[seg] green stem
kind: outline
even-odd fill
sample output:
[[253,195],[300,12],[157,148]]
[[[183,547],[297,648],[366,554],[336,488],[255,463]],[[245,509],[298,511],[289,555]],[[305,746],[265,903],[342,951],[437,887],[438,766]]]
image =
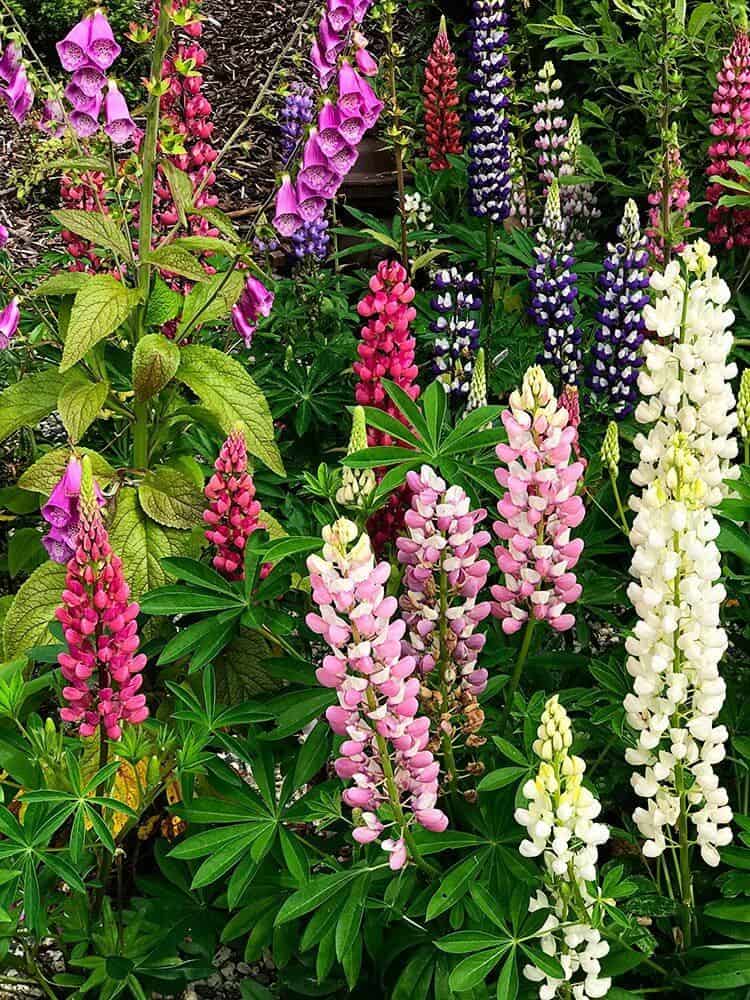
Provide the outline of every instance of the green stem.
[[630,531],[619,491],[616,478],[613,472],[610,469],[610,477],[616,504],[621,523],[626,536],[629,537]]
[[488,221],[486,227],[486,256],[487,264],[483,292],[484,328],[486,337],[491,336],[491,327],[494,311],[494,291],[497,261],[497,244],[495,234],[495,226],[493,221]]
[[385,7],[383,30],[387,45],[388,59],[388,85],[391,108],[392,128],[399,211],[401,226],[400,240],[402,264],[409,270],[407,221],[405,199],[405,178],[401,129],[401,111],[398,100],[395,52],[393,34],[393,14],[395,5],[388,3]]
[[[450,713],[449,698],[449,684],[447,675],[450,664],[450,658],[448,644],[448,581],[447,574],[443,566],[443,557],[441,553],[440,576],[440,603],[439,634],[440,638],[439,675],[441,698],[441,713]],[[458,792],[457,769],[450,732],[442,732],[441,739],[445,764],[449,779],[449,785],[452,792]]]
[[506,688],[506,702],[498,733],[504,737],[507,728],[514,699],[531,646],[533,635],[537,620],[533,616],[528,618],[521,646],[510,681]]

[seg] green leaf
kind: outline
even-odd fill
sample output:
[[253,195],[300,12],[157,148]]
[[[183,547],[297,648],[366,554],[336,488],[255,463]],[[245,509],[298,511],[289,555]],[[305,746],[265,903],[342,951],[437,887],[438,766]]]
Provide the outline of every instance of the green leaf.
[[192,214],[197,215],[208,220],[212,227],[217,229],[225,235],[229,237],[233,242],[238,242],[239,238],[231,219],[228,215],[219,209],[214,207],[203,207],[199,208],[195,208]]
[[331,895],[362,874],[361,869],[352,868],[346,871],[317,876],[313,878],[304,886],[286,900],[276,915],[275,924],[280,925],[299,918],[315,909],[328,899]]
[[110,541],[114,550],[122,559],[126,578],[136,600],[145,592],[167,584],[167,576],[159,561],[166,556],[193,556],[197,554],[200,544],[191,533],[159,525],[143,512],[134,488],[123,487],[117,493],[116,504],[109,526]]
[[32,573],[18,590],[3,622],[3,650],[5,659],[13,659],[32,647],[54,642],[48,627],[61,600],[61,595],[65,585],[66,567],[54,562],[46,562]]
[[369,875],[365,874],[357,879],[353,886],[337,922],[335,935],[336,955],[339,962],[347,954],[359,932],[364,913],[369,885]]
[[426,912],[426,920],[431,920],[452,907],[453,904],[467,892],[471,883],[476,877],[480,867],[480,855],[476,854],[465,859],[449,870],[442,880],[438,888],[429,901]]
[[529,960],[548,976],[554,979],[565,979],[565,973],[560,963],[554,958],[548,955],[539,948],[523,943],[519,946]]
[[[24,472],[18,481],[18,486],[25,490],[49,495],[60,480],[64,472],[72,452],[66,448],[59,448],[47,453]],[[105,458],[97,452],[87,448],[77,448],[75,453],[80,456],[87,455],[91,462],[94,479],[102,486],[107,485],[116,477],[116,472]]]
[[740,900],[717,900],[708,904],[705,908],[704,912],[706,916],[725,920],[736,921],[742,923],[750,923],[750,902],[744,902]]
[[60,368],[60,372],[65,372],[83,358],[93,346],[117,330],[126,320],[138,301],[137,293],[109,275],[96,275],[77,292],[73,303]]
[[178,580],[183,580],[196,586],[214,590],[229,596],[236,597],[238,592],[232,583],[212,568],[196,560],[175,557],[162,559],[162,567],[172,577]]
[[53,369],[48,369],[29,375],[10,385],[0,393],[0,442],[20,428],[26,426],[33,426],[57,409],[58,398],[66,380],[59,372]]
[[178,316],[183,306],[184,297],[181,293],[170,288],[162,278],[157,275],[152,285],[146,306],[145,322],[147,326],[155,326],[160,327]]
[[187,227],[187,216],[193,208],[194,196],[193,184],[189,175],[177,167],[165,157],[160,164],[165,175],[177,210],[180,223],[183,227]]
[[206,236],[185,236],[177,238],[173,241],[173,245],[180,247],[195,253],[211,255],[221,254],[233,258],[237,255],[237,248],[234,244],[216,237]]
[[486,949],[501,947],[508,943],[497,936],[484,931],[474,930],[465,930],[453,933],[436,941],[436,945],[440,950],[452,954],[467,954]]
[[63,229],[70,231],[87,240],[95,246],[109,250],[124,258],[128,258],[130,254],[130,249],[126,234],[121,226],[112,218],[97,211],[66,209],[62,209],[51,212]]
[[227,278],[226,273],[218,273],[197,284],[185,298],[178,333],[182,333],[197,318],[198,325],[215,323],[227,319],[243,290],[245,282],[245,273],[235,269]]
[[279,475],[286,475],[275,441],[272,416],[266,399],[254,381],[238,361],[213,348],[195,345],[182,349],[180,366],[176,377],[201,399],[204,406],[215,415],[225,433],[230,433],[237,425],[244,431],[248,451]]
[[507,958],[499,975],[496,988],[496,994],[497,1000],[515,1000],[518,994],[519,988],[519,976],[515,952],[515,948]]
[[78,442],[99,414],[109,392],[109,384],[103,380],[97,383],[89,381],[83,373],[74,369],[70,373],[71,377],[67,379],[58,399],[58,411],[71,440],[74,444]]
[[450,988],[458,992],[469,990],[483,983],[507,951],[509,946],[507,944],[500,948],[482,951],[461,961],[452,972],[449,979]]
[[237,596],[226,596],[216,592],[201,591],[181,585],[168,585],[151,591],[142,597],[141,606],[145,613],[157,615],[187,614],[227,610],[235,607],[240,611],[243,607]]
[[93,275],[89,272],[68,272],[64,271],[49,277],[33,290],[32,295],[37,296],[63,296],[76,294],[90,279]]
[[727,990],[750,986],[750,963],[745,957],[736,959],[728,959],[710,963],[682,978],[682,982],[692,987],[707,990]]
[[144,256],[146,261],[164,271],[182,276],[197,282],[204,282],[208,276],[201,262],[190,252],[173,244],[168,244],[152,251]]
[[162,334],[154,333],[141,337],[134,350],[132,360],[132,381],[136,400],[140,402],[147,400],[158,394],[174,377],[180,365],[180,352],[177,345]]
[[273,654],[269,644],[261,635],[243,629],[221,653],[215,663],[217,690],[217,695],[224,705],[238,705],[250,698],[278,691],[280,683],[266,671],[265,665]]
[[201,523],[205,502],[202,492],[182,473],[168,466],[160,466],[146,474],[138,489],[138,496],[141,508],[153,520],[166,527],[189,529]]
[[750,563],[750,536],[746,530],[730,521],[722,520],[717,543],[719,549],[724,552],[736,555],[745,563]]
[[8,570],[11,578],[15,578],[19,573],[35,568],[47,560],[47,555],[41,543],[41,534],[36,528],[26,527],[15,530],[8,542],[7,556],[8,562]]
[[495,770],[485,775],[479,783],[477,787],[477,791],[484,792],[498,790],[506,787],[511,784],[516,783],[520,778],[528,773],[528,767],[506,767]]

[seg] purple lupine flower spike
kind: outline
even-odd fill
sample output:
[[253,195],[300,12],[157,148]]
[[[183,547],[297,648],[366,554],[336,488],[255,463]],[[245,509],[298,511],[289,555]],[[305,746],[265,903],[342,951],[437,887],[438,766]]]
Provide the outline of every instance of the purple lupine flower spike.
[[587,382],[593,394],[612,407],[614,418],[621,421],[633,412],[638,398],[637,379],[639,369],[643,362],[640,351],[645,329],[643,310],[649,301],[648,291],[649,279],[647,270],[649,259],[647,239],[641,232],[636,204],[631,198],[626,204],[621,224],[617,230],[617,243],[608,245],[608,253],[598,280],[600,291],[596,316],[599,323],[595,336]]
[[542,226],[537,231],[534,250],[535,264],[528,272],[531,292],[531,304],[529,313],[543,333],[545,346],[539,356],[540,363],[549,363],[554,366],[563,385],[576,385],[581,363],[581,330],[576,324],[575,300],[578,294],[577,275],[573,269],[575,264],[572,245],[566,235],[565,226],[561,213],[559,185],[554,179],[549,187]]
[[96,11],[91,19],[89,42],[86,52],[88,58],[100,69],[106,72],[119,55],[122,49],[115,40],[112,30],[104,14],[100,11]]
[[473,0],[471,27],[471,54],[472,70],[470,77],[472,88],[469,98],[471,129],[469,140],[469,188],[470,204],[473,214],[496,222],[503,221],[510,213],[511,189],[509,139],[510,127],[507,113],[509,80],[506,71],[508,60],[505,50],[508,39],[506,28],[508,20],[503,0]]
[[[20,311],[18,305],[18,300],[14,298],[8,304],[0,313],[0,349],[4,350],[9,346],[18,329],[20,318]],[[6,241],[7,243],[7,231],[4,227],[0,227],[5,231]]]
[[303,137],[306,127],[311,124],[314,114],[313,92],[312,88],[300,82],[294,82],[285,98],[281,113],[281,124],[280,128],[281,136],[280,146],[281,158],[284,165],[288,164]]
[[328,253],[330,242],[330,237],[328,231],[329,224],[325,218],[319,218],[311,222],[305,222],[291,237],[293,255],[298,260],[309,258],[320,261],[325,259]]
[[115,145],[122,145],[132,137],[136,129],[135,123],[130,115],[125,98],[119,90],[113,80],[108,83],[108,91],[104,103],[106,125],[103,129]]
[[460,404],[468,397],[480,333],[479,319],[482,303],[480,295],[481,281],[471,272],[463,273],[457,266],[437,271],[434,282],[435,295],[430,304],[437,314],[430,324],[430,328],[436,336],[433,347],[433,368],[437,379],[441,382],[453,401]]

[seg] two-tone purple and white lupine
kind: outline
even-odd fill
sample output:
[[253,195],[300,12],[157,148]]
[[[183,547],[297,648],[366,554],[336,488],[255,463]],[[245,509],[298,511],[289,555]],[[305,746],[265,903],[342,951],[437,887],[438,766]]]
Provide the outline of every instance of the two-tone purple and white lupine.
[[510,125],[507,111],[509,80],[507,73],[508,57],[506,51],[508,36],[506,28],[508,21],[504,0],[473,0],[471,26],[471,57],[472,69],[469,77],[472,87],[469,97],[471,131],[468,144],[469,160],[469,195],[471,211],[477,216],[500,223],[509,216],[511,208],[511,182],[509,141]]
[[401,612],[408,628],[407,644],[417,659],[418,668],[423,677],[435,673],[434,682],[449,689],[458,684],[474,697],[486,689],[487,670],[478,666],[478,659],[485,643],[485,636],[475,629],[490,614],[491,602],[478,599],[486,584],[490,563],[481,557],[481,549],[490,542],[490,533],[476,528],[487,517],[484,509],[471,510],[471,501],[461,486],[450,486],[428,466],[424,465],[419,472],[409,471],[407,481],[412,496],[410,509],[405,514],[406,537],[397,538],[398,562],[405,566],[404,591],[400,599]]
[[536,134],[535,145],[538,151],[539,177],[546,195],[550,183],[560,177],[560,169],[564,159],[569,123],[563,111],[565,103],[559,94],[562,84],[551,61],[546,61],[539,71],[538,78],[534,88],[538,98],[533,107],[533,112],[538,116],[533,129]]
[[7,44],[0,57],[0,95],[6,104],[13,118],[19,126],[23,124],[33,104],[34,98],[34,92],[28,77],[18,46],[11,42]]
[[[561,185],[561,203],[563,219],[569,229],[572,239],[577,241],[584,238],[590,224],[601,216],[593,184],[587,181],[582,181],[577,183]],[[571,177],[578,172],[581,137],[580,123],[578,115],[574,115],[568,133],[564,149],[560,153],[559,177]]]
[[480,279],[471,271],[463,272],[457,266],[438,270],[434,280],[435,294],[431,301],[431,307],[437,315],[430,323],[430,329],[435,335],[433,347],[433,368],[435,375],[455,403],[460,404],[468,397],[480,333],[479,317],[482,305]]
[[406,623],[395,616],[399,602],[384,590],[392,569],[387,561],[376,563],[369,537],[348,519],[341,519],[323,529],[323,556],[311,555],[307,560],[313,599],[320,612],[307,614],[307,625],[324,639],[331,650],[316,673],[319,683],[337,691],[338,704],[328,708],[325,715],[333,731],[344,738],[334,767],[339,777],[351,783],[343,793],[343,801],[356,811],[355,841],[364,845],[375,840],[389,828],[381,847],[390,854],[389,863],[393,871],[402,868],[409,859],[410,826],[415,822],[432,831],[443,832],[449,820],[437,806],[440,766],[429,749],[430,719],[418,715],[420,682],[414,656],[401,652]]
[[286,166],[294,156],[305,134],[306,128],[313,122],[315,109],[314,104],[313,91],[311,87],[299,81],[294,81],[285,97],[280,113],[281,122],[280,127],[280,150],[282,163]]
[[637,378],[643,359],[640,352],[644,337],[645,323],[643,311],[649,300],[648,290],[649,280],[647,269],[649,260],[647,238],[641,232],[637,205],[631,198],[626,204],[621,223],[617,230],[617,242],[609,245],[598,282],[599,290],[597,318],[599,324],[596,330],[587,382],[594,396],[609,409],[618,421],[632,414],[638,399]]
[[535,265],[528,270],[531,294],[529,313],[542,332],[545,346],[539,356],[539,362],[553,365],[562,384],[576,385],[581,365],[581,330],[576,324],[576,301],[578,290],[572,244],[569,239],[561,212],[560,193],[557,181],[553,180],[549,187],[542,226],[537,231],[534,250]]

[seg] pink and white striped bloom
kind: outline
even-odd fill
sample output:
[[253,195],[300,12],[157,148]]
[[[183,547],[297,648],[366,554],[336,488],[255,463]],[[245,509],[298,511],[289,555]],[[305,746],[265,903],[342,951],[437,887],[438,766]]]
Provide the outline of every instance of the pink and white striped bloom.
[[413,655],[401,655],[405,623],[394,616],[397,610],[397,599],[384,593],[392,567],[386,562],[376,563],[368,534],[359,535],[357,525],[345,518],[323,528],[324,553],[307,558],[313,598],[320,612],[307,614],[307,625],[327,642],[331,650],[315,674],[322,685],[337,690],[338,704],[327,709],[326,716],[333,731],[344,738],[334,768],[340,778],[351,781],[342,798],[352,809],[361,810],[353,836],[361,844],[376,840],[386,827],[378,810],[387,802],[394,818],[392,833],[381,845],[390,855],[390,866],[396,871],[408,861],[405,830],[413,820],[432,831],[443,831],[449,820],[436,806],[439,786],[439,764],[428,748],[430,721],[417,715],[420,684]]
[[501,518],[492,525],[501,542],[494,550],[498,565],[505,577],[504,585],[492,586],[493,614],[502,621],[505,634],[516,633],[530,617],[546,621],[556,630],[563,631],[572,627],[576,618],[564,609],[581,595],[582,589],[573,571],[583,548],[583,540],[571,538],[571,531],[581,523],[585,513],[583,502],[575,493],[584,471],[581,461],[570,462],[577,436],[576,428],[571,424],[568,410],[556,400],[554,390],[539,366],[533,366],[526,372],[521,390],[511,393],[510,408],[501,415],[510,440],[497,446],[497,456],[504,464],[494,473],[506,492],[497,507]]

